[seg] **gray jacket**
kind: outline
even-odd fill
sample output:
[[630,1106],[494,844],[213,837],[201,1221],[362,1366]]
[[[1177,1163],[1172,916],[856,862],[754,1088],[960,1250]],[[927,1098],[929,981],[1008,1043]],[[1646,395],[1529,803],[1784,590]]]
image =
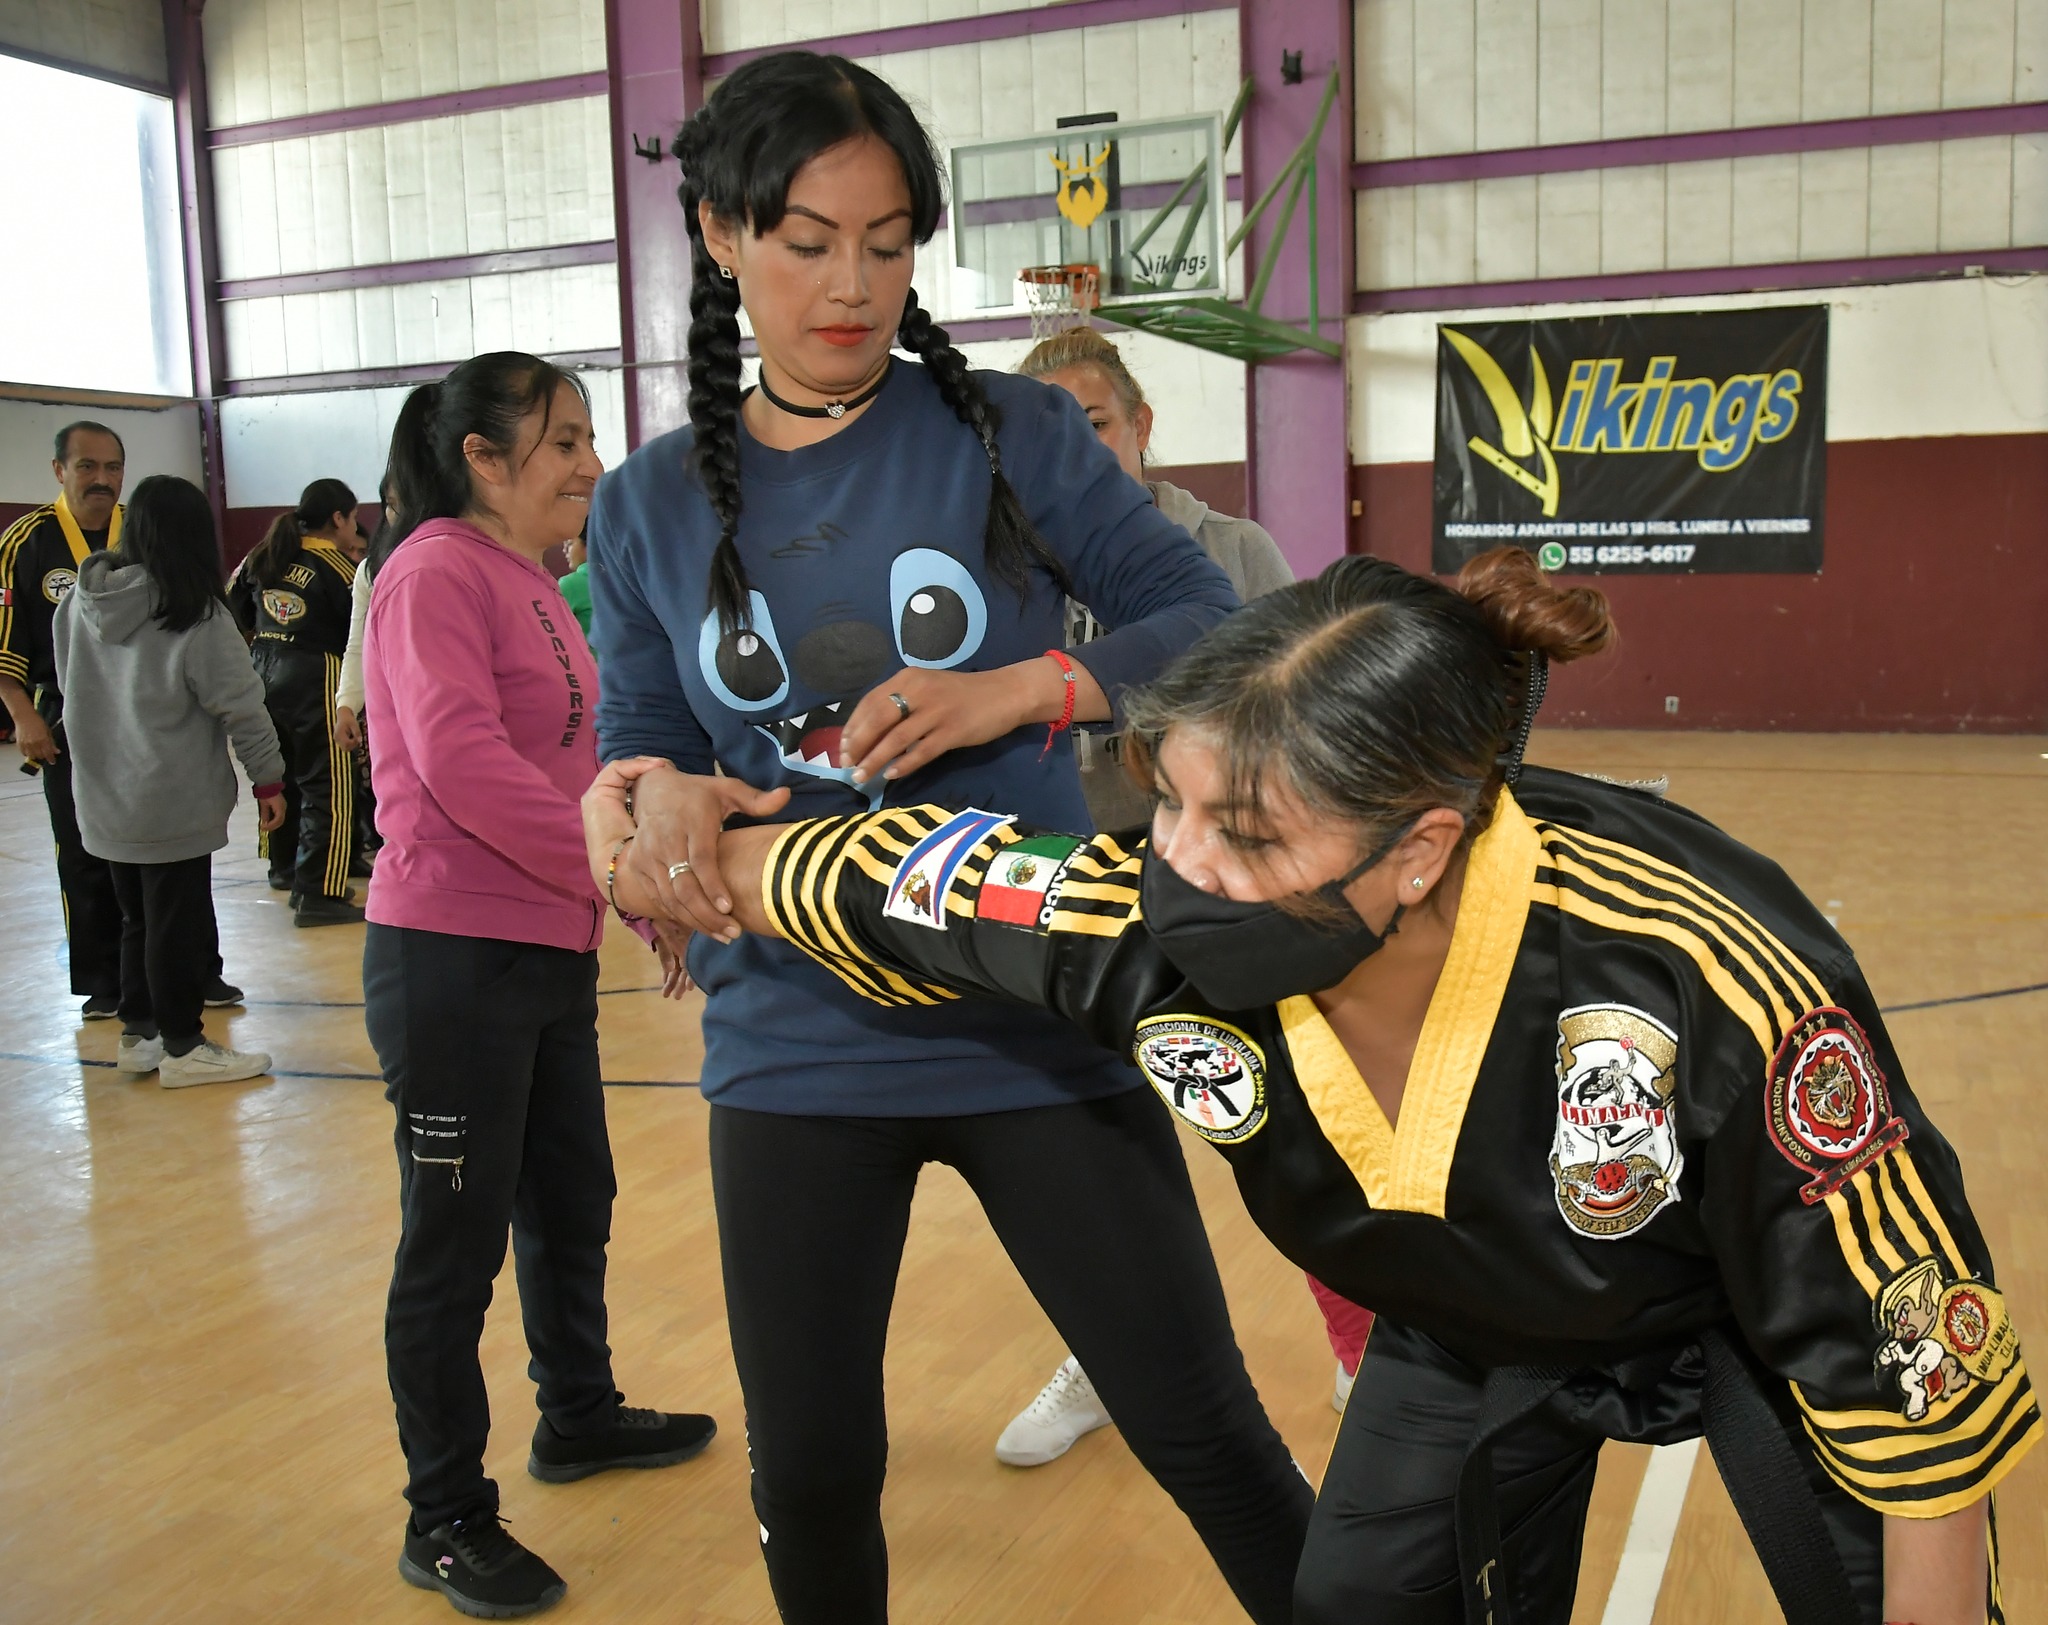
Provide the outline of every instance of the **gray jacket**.
[[[1292,570],[1271,536],[1258,523],[1217,513],[1190,493],[1167,482],[1146,482],[1160,512],[1187,531],[1229,575],[1240,598],[1247,603],[1293,581]],[[1149,799],[1127,778],[1114,736],[1083,733],[1077,739],[1077,756],[1084,795],[1098,831],[1121,831],[1148,823],[1152,814]],[[1076,643],[1100,630],[1083,610]]]
[[147,571],[108,551],[89,555],[53,620],[54,654],[62,692],[77,818],[86,851],[115,863],[158,864],[188,860],[223,848],[238,789],[226,748],[229,740],[254,786],[282,782],[286,766],[247,647],[225,605],[186,632],[170,633],[152,615],[155,592]]

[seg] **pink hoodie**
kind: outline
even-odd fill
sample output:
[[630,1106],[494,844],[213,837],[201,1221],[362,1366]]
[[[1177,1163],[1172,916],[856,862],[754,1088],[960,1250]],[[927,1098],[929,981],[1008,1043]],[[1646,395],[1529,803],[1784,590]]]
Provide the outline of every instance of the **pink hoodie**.
[[419,527],[377,572],[368,619],[364,660],[365,702],[371,729],[378,828],[385,838],[368,892],[367,915],[373,923],[586,950],[599,946],[605,907],[587,869],[578,801],[597,771],[593,726],[599,679],[585,639],[549,573],[463,520],[433,520]]

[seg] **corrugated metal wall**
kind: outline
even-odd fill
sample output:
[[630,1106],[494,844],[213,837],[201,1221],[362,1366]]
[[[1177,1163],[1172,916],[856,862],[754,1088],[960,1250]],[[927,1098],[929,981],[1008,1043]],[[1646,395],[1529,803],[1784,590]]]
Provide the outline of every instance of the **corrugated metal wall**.
[[167,84],[168,74],[160,0],[0,0],[0,46],[152,85]]
[[[2048,98],[2048,2],[2033,0],[1599,0],[1359,0],[1356,12],[1358,158],[1370,161],[1991,105]],[[1358,196],[1358,287],[1384,289],[1977,249],[2048,242],[2048,136],[2022,135],[1362,190]]]

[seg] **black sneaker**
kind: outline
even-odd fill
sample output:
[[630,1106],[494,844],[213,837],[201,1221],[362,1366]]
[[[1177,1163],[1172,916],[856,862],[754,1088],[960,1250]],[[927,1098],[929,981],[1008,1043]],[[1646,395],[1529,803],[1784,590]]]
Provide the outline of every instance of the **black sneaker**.
[[614,1468],[656,1468],[682,1463],[701,1453],[717,1434],[716,1422],[709,1416],[622,1406],[612,1427],[596,1434],[572,1438],[561,1435],[545,1417],[538,1421],[527,1469],[532,1477],[548,1483],[568,1483]]
[[217,974],[204,995],[203,1004],[209,1008],[224,1008],[242,1005],[244,1001],[243,990],[227,982]]
[[273,872],[268,877],[269,888],[274,891],[289,893],[293,890],[295,881],[292,873],[288,872],[281,874]]
[[504,1529],[495,1511],[480,1511],[422,1534],[408,1518],[403,1548],[398,1566],[401,1577],[414,1587],[440,1591],[460,1613],[473,1617],[491,1619],[515,1618],[541,1612],[559,1601],[566,1591],[566,1582],[543,1560],[525,1548]]
[[118,994],[96,994],[87,998],[83,1003],[80,1014],[83,1021],[94,1021],[110,1019],[118,1015],[120,1000]]
[[346,898],[302,896],[294,909],[295,924],[302,928],[365,923],[366,912]]

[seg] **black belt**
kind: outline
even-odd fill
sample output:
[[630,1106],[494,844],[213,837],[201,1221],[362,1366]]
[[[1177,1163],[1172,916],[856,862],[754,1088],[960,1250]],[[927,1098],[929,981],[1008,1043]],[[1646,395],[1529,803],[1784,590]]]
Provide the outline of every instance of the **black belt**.
[[[1705,1436],[1731,1498],[1789,1625],[1862,1625],[1846,1570],[1824,1523],[1804,1465],[1746,1363],[1723,1330],[1711,1327],[1698,1339],[1705,1358],[1702,1412]],[[1562,1366],[1499,1367],[1488,1372],[1458,1488],[1455,1515],[1467,1625],[1513,1625],[1514,1615],[1502,1564],[1493,1468],[1493,1444],[1506,1429],[1547,1402],[1581,1372]]]

